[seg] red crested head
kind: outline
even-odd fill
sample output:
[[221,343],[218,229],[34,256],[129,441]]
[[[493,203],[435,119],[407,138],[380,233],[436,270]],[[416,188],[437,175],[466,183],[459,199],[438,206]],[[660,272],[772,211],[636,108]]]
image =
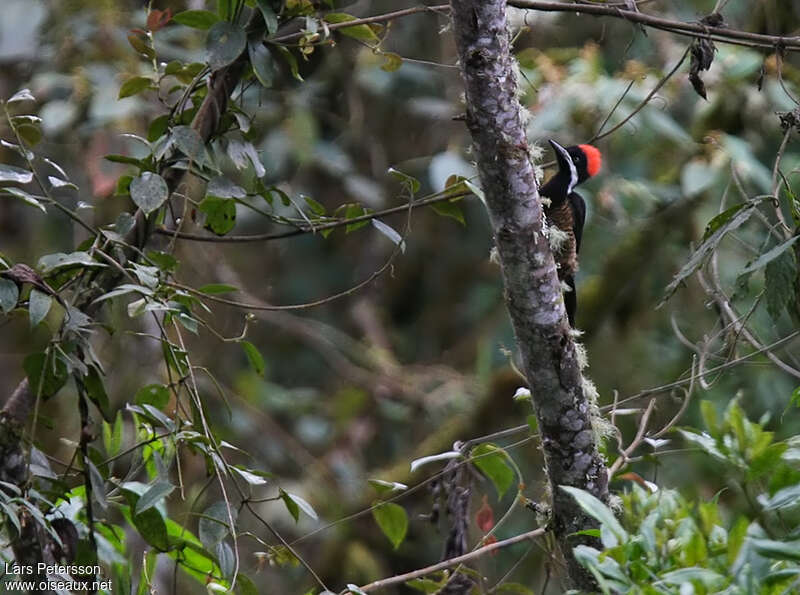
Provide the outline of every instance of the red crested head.
[[602,164],[602,154],[596,147],[586,144],[582,144],[577,146],[579,147],[586,157],[587,163],[587,172],[589,176],[593,176],[597,174],[601,168]]

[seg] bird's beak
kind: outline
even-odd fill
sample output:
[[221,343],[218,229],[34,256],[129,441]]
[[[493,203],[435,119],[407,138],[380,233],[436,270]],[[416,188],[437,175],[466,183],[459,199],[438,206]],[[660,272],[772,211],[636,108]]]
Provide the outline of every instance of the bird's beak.
[[548,141],[554,149],[555,154],[560,166],[569,170],[568,165],[571,161],[571,157],[565,148],[554,140],[550,138]]

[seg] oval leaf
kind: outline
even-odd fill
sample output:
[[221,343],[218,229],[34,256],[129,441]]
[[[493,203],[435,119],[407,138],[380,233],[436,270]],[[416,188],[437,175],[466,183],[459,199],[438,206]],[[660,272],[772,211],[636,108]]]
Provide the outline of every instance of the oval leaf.
[[212,70],[217,70],[234,62],[245,49],[247,41],[246,33],[241,27],[226,21],[221,21],[214,24],[209,31],[206,44],[207,54],[207,61]]
[[135,204],[141,208],[145,214],[149,214],[159,208],[167,199],[169,195],[168,186],[162,177],[157,174],[150,172],[143,172],[142,174],[131,181],[130,188],[131,197]]
[[7,313],[16,307],[19,296],[19,289],[13,281],[6,279],[0,277],[0,309],[3,313]]
[[403,507],[393,503],[382,503],[373,508],[372,513],[376,522],[384,534],[390,541],[396,550],[404,539],[406,535],[408,527],[408,520],[406,512]]
[[118,97],[120,99],[138,94],[144,90],[150,88],[153,84],[149,78],[139,76],[135,76],[128,79],[121,85]]
[[498,496],[498,500],[502,498],[505,493],[512,484],[514,479],[514,472],[509,466],[506,460],[504,452],[497,447],[491,444],[485,443],[478,446],[471,451],[470,456],[474,465],[490,479],[496,489]]
[[136,504],[135,514],[138,515],[157,504],[162,499],[171,493],[176,487],[168,481],[163,479],[157,481],[140,497]]
[[190,27],[205,30],[210,29],[213,25],[219,21],[219,17],[215,13],[205,10],[188,10],[175,14],[172,20],[177,23]]
[[204,143],[200,135],[193,127],[185,126],[176,126],[172,131],[172,137],[180,151],[186,155],[191,160],[198,163],[202,163],[204,159],[205,153]]
[[30,171],[10,165],[0,164],[0,182],[13,182],[26,184],[32,181],[33,175]]
[[49,295],[36,289],[31,289],[29,300],[29,314],[31,327],[35,327],[45,318],[51,307],[52,303],[52,297]]

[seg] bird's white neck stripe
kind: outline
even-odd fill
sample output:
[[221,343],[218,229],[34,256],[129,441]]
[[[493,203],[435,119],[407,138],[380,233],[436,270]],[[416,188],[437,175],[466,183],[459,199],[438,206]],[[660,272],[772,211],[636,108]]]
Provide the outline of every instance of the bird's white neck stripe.
[[567,155],[567,160],[570,170],[570,181],[567,190],[567,194],[571,193],[578,182],[578,175],[576,167],[571,157],[572,156]]

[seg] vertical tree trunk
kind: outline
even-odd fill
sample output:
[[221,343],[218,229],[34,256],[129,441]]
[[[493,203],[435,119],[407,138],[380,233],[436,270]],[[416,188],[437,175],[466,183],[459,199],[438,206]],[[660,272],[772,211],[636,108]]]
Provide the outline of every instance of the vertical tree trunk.
[[566,485],[584,489],[606,502],[608,497],[606,468],[597,448],[591,421],[591,404],[584,394],[583,381],[575,345],[571,337],[554,260],[543,226],[543,214],[521,117],[513,60],[510,54],[504,0],[451,0],[453,24],[460,64],[466,87],[467,122],[472,138],[497,249],[501,260],[508,307],[526,375],[529,381],[541,432],[553,507],[552,527],[567,563],[570,581],[578,588],[593,590],[595,586],[591,576],[573,559],[572,548],[581,542],[597,546],[597,540],[574,533],[597,526],[559,486]]

